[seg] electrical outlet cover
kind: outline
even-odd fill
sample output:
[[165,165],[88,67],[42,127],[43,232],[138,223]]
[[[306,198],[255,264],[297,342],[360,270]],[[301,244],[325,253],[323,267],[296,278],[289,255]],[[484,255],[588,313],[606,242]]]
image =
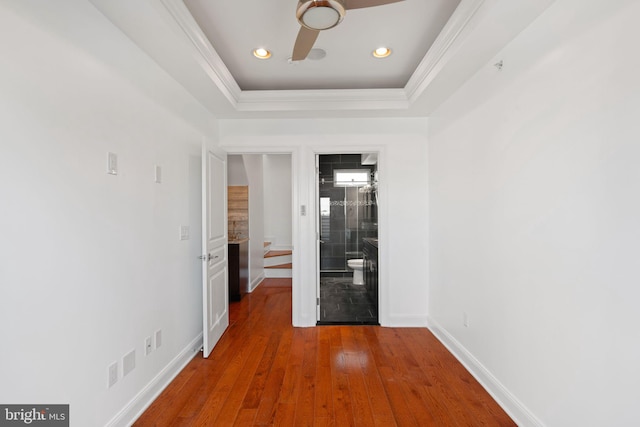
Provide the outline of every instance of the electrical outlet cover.
[[181,226],[180,227],[180,240],[189,240],[190,236],[190,227],[187,225],[183,225]]

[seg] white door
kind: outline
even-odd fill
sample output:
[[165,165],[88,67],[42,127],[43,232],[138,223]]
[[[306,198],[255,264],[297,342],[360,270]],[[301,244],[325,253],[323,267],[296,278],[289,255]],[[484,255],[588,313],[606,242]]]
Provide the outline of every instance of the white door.
[[226,160],[218,156],[203,145],[202,163],[203,177],[203,301],[203,356],[207,358],[229,324],[228,305],[227,235],[227,223],[226,219],[227,201],[226,190],[227,186]]

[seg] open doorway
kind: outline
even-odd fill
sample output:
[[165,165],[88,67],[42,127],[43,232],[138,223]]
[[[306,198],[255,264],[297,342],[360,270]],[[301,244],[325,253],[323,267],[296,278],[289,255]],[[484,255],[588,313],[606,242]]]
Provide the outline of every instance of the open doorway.
[[319,239],[318,261],[319,271],[317,324],[369,324],[378,325],[378,211],[377,192],[378,186],[377,153],[360,153],[356,154],[317,154],[318,179],[317,185],[318,205],[317,232]]
[[[241,300],[243,296],[250,293],[259,285],[275,282],[280,286],[286,283],[290,288],[292,284],[292,236],[292,157],[290,153],[253,153],[233,154],[229,153],[228,158],[228,222],[229,264],[239,268],[230,269],[230,281],[229,295],[232,302]],[[232,253],[240,254],[239,260],[233,263]],[[238,289],[232,289],[231,284],[239,281]],[[231,251],[239,244],[240,250]],[[238,281],[234,280],[236,276],[240,277]],[[236,193],[243,197],[235,197]],[[242,247],[246,247],[244,255]]]

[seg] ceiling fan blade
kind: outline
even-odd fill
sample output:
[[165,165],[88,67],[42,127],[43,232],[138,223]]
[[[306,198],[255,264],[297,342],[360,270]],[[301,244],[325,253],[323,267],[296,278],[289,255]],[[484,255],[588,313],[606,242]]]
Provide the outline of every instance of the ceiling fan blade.
[[300,30],[296,39],[294,47],[292,56],[292,60],[295,61],[304,60],[307,56],[312,48],[319,34],[319,31],[306,28],[301,26]]
[[345,9],[349,10],[351,9],[355,9],[371,7],[384,5],[398,2],[404,0],[346,0],[346,5]]

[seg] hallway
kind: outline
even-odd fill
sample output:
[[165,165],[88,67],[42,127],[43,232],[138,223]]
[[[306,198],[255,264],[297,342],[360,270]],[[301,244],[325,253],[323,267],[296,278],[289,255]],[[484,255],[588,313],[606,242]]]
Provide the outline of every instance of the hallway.
[[321,326],[313,328],[292,328],[291,323],[291,279],[266,279],[255,291],[236,303],[230,304],[230,326],[208,359],[195,357],[137,421],[134,426],[354,426],[515,426],[513,422],[486,392],[428,330],[415,328],[384,328],[373,326]]

